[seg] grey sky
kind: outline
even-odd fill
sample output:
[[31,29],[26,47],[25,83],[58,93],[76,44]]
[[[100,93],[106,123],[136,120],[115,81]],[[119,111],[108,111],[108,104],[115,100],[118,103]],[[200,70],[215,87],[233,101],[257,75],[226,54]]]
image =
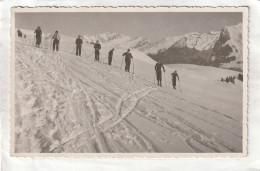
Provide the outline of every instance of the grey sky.
[[186,13],[179,12],[173,13],[133,13],[117,13],[112,13],[16,13],[15,28],[30,29],[34,30],[38,26],[40,26],[44,32],[52,33],[56,30],[63,34],[71,36],[75,36],[80,34],[85,35],[93,35],[110,31],[125,34],[134,37],[142,36],[151,40],[152,41],[158,41],[166,37],[180,35],[191,32],[197,32],[201,33],[219,30],[225,26],[233,25],[242,22],[242,13],[228,13],[224,12],[218,13],[192,12]]

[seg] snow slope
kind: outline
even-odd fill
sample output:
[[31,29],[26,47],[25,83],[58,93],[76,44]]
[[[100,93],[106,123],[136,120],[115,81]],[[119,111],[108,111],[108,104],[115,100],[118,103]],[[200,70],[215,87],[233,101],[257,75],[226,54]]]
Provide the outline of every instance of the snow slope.
[[[84,44],[84,52],[80,58],[72,54],[75,39],[61,36],[61,51],[57,53],[50,50],[50,39],[47,33],[43,39],[42,48],[36,48],[32,46],[33,38],[29,33],[26,39],[16,37],[15,52],[15,152],[20,153],[87,153],[108,152],[112,153],[151,152],[180,152],[184,153],[213,152],[242,152],[242,83],[237,80],[235,85],[218,81],[223,77],[237,74],[238,72],[217,68],[189,65],[170,65],[166,67],[166,80],[162,80],[165,86],[159,87],[154,84],[154,61],[144,53],[136,49],[132,51],[134,58],[134,74],[124,72],[121,68],[122,60],[121,56],[126,47],[116,47],[113,59],[113,66],[107,66],[107,54],[111,47],[107,46],[101,49],[101,63],[93,62],[93,55],[86,59],[93,51],[93,45]],[[170,73],[177,69],[181,80],[181,92],[172,90],[170,83]],[[131,73],[133,70],[133,65],[131,65]]]

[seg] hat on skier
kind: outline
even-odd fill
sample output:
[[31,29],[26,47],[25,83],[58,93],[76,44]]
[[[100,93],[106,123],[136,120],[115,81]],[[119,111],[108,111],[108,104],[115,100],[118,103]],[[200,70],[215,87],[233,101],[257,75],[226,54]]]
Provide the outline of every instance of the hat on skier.
[[58,30],[56,30],[55,33],[58,33]]

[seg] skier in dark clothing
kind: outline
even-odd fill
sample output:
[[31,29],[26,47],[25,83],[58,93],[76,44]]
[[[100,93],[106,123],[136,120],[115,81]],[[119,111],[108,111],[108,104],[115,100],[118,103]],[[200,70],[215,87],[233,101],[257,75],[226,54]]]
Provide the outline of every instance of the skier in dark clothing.
[[77,39],[76,40],[75,45],[76,43],[76,56],[81,56],[81,49],[83,42],[80,35],[79,35]]
[[225,81],[228,83],[229,83],[229,78],[227,76]]
[[108,54],[109,54],[108,59],[108,64],[111,65],[112,61],[113,54],[114,50],[114,48],[110,50]]
[[171,74],[172,78],[172,83],[173,89],[176,89],[176,76],[178,79],[179,82],[179,77],[177,71],[175,71]]
[[126,72],[130,72],[130,71],[131,57],[133,60],[133,57],[131,53],[130,54],[130,49],[128,49],[127,52],[123,53],[122,57],[123,56],[125,56],[125,70]]
[[162,80],[162,75],[161,68],[163,68],[164,73],[165,71],[165,69],[162,63],[161,62],[160,60],[157,64],[156,62],[155,69],[157,78],[157,82],[158,82],[157,84],[158,86],[162,86],[161,82]]
[[100,52],[99,51],[101,48],[101,44],[100,46],[98,39],[94,45],[95,53],[95,61],[99,61]]
[[40,47],[42,35],[42,31],[40,27],[38,26],[34,33],[35,33],[36,41],[36,47]]
[[18,36],[18,37],[22,37],[23,35],[23,34],[20,29],[17,30]]
[[53,51],[55,51],[55,48],[57,52],[59,48],[60,37],[58,33],[58,31],[56,31],[52,38],[53,40]]

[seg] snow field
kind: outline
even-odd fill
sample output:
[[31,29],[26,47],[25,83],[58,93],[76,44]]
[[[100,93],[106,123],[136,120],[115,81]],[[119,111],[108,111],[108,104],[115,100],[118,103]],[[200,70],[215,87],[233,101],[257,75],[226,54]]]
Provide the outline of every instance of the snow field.
[[[156,86],[155,82],[154,61],[143,53],[135,49],[131,50],[134,60],[134,74],[124,72],[124,60],[122,64],[122,53],[126,51],[127,47],[115,47],[112,66],[107,65],[108,51],[114,47],[108,45],[101,48],[101,63],[94,62],[94,54],[87,58],[93,51],[93,45],[84,43],[81,58],[71,54],[74,47],[75,38],[61,36],[61,52],[50,51],[50,39],[48,35],[42,38],[42,48],[36,48],[30,45],[34,38],[28,34],[26,39],[16,38],[15,51],[15,110],[15,152],[44,153],[91,153],[102,152],[106,153],[147,152],[181,152],[185,153],[202,152],[242,152],[242,83],[236,80],[236,85],[220,82],[221,77],[236,75],[237,72],[218,68],[190,65],[170,65],[166,67],[166,87],[163,79],[163,87]],[[181,81],[182,92],[173,90],[170,84],[170,72],[178,71]],[[133,73],[133,61],[130,68]]]

